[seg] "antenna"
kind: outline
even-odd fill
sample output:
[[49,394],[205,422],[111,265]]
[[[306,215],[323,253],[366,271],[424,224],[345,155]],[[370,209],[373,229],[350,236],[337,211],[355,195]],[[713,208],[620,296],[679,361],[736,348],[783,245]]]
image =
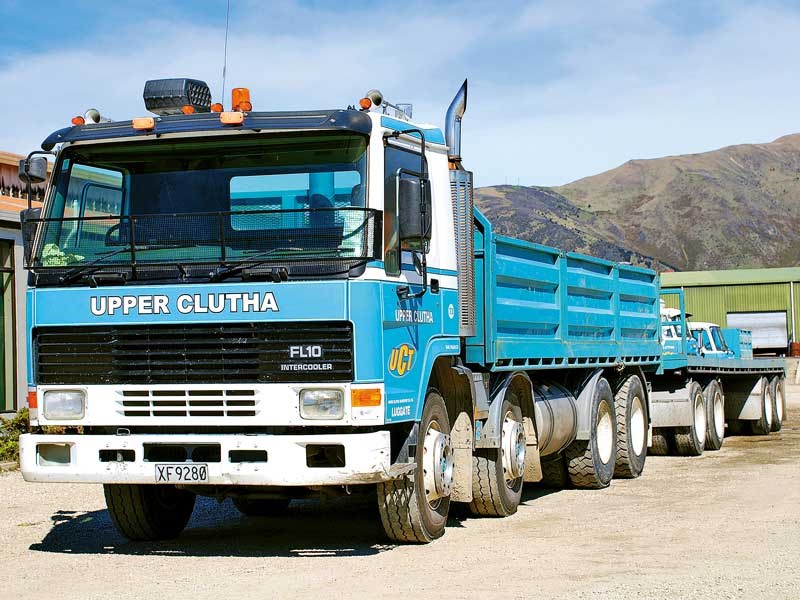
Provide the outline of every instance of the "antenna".
[[223,61],[221,93],[221,101],[224,105],[225,93],[226,68],[227,66],[227,54],[228,36],[229,26],[230,4],[230,0],[227,0],[226,16],[225,31],[224,44]]

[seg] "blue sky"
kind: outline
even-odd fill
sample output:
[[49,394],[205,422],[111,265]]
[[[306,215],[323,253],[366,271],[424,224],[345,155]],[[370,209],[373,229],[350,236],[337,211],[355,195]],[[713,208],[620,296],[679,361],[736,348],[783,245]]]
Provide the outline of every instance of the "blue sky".
[[[699,152],[737,143],[766,142],[800,130],[798,107],[800,99],[800,2],[613,0],[541,2],[324,2],[231,0],[227,86],[250,86],[256,111],[341,107],[354,102],[367,90],[377,86],[391,102],[413,102],[417,120],[442,125],[447,105],[463,79],[470,79],[469,106],[464,121],[463,155],[478,184],[558,185],[617,166],[630,159]],[[226,0],[112,2],[0,0],[0,107],[6,119],[0,130],[0,149],[23,153],[37,147],[45,136],[91,106],[116,119],[145,115],[140,93],[145,79],[174,76],[204,78],[219,96]]]

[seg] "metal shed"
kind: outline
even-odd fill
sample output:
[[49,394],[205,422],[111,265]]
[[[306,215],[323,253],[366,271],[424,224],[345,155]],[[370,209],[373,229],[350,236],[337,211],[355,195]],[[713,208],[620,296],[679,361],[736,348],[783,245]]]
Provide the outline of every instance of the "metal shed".
[[748,269],[716,271],[674,272],[661,273],[662,288],[680,288],[684,290],[688,312],[692,313],[695,320],[714,322],[726,327],[737,327],[753,330],[754,350],[781,352],[786,351],[790,342],[797,341],[800,328],[796,294],[800,294],[800,267]]

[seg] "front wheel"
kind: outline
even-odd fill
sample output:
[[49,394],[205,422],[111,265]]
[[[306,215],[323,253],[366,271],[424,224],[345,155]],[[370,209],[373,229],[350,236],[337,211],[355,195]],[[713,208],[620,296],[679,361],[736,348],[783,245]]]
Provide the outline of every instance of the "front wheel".
[[426,543],[443,536],[450,505],[450,491],[453,479],[453,454],[450,442],[450,425],[444,400],[437,391],[431,390],[427,394],[423,411],[415,457],[416,468],[413,474],[382,483],[377,485],[378,508],[385,533],[391,540],[399,542]]
[[107,506],[112,520],[119,532],[130,540],[139,541],[143,540],[152,541],[175,538],[183,531],[191,516],[196,498],[194,493],[168,485],[118,484],[104,484],[104,492]]
[[473,457],[473,500],[469,505],[472,513],[478,516],[504,517],[515,513],[521,500],[526,449],[526,441],[523,427],[521,410],[515,397],[509,390],[512,400],[504,399],[501,409],[503,416],[500,445],[500,449],[478,449]]
[[565,449],[569,476],[573,485],[578,488],[597,489],[607,487],[613,477],[615,465],[617,439],[614,396],[608,381],[604,378],[599,379],[592,398],[590,418],[591,428],[589,440],[576,440]]

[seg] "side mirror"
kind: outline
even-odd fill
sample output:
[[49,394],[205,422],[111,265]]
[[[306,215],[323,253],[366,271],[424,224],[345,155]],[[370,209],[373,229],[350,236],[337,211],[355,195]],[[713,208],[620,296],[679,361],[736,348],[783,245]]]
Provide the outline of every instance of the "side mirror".
[[18,175],[20,180],[26,183],[35,184],[44,182],[47,178],[47,159],[43,156],[35,156],[25,159],[21,159],[19,162]]
[[432,223],[430,185],[427,180],[422,180],[416,177],[406,177],[399,180],[398,203],[398,214],[399,236],[403,247],[407,249],[425,251],[431,238]]
[[41,208],[37,207],[23,210],[20,213],[20,220],[22,233],[23,243],[24,260],[26,265],[30,264],[30,260],[37,229],[39,222],[31,222],[41,218]]

